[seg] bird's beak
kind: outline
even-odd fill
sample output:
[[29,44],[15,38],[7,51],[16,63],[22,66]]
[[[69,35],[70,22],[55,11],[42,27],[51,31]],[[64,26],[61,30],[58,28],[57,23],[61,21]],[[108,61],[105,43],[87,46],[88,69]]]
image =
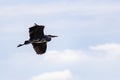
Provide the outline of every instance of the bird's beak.
[[59,36],[53,35],[51,35],[52,38],[57,37]]

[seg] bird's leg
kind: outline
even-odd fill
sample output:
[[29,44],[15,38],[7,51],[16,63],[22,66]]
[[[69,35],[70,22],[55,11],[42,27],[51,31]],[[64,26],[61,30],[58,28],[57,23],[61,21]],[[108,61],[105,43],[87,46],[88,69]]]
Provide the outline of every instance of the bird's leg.
[[23,43],[25,44],[20,44],[16,47],[22,47],[20,46],[26,45],[30,43],[32,43],[28,40],[27,40]]
[[16,47],[20,47],[24,45],[25,44],[20,44]]

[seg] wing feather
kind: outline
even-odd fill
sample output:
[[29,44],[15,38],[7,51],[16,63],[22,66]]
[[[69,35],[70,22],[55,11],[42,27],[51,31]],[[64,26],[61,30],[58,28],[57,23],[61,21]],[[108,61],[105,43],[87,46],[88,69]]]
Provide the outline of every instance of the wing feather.
[[44,26],[42,25],[36,25],[34,26],[29,28],[29,32],[30,40],[39,39],[37,38],[41,39],[44,35]]
[[46,51],[47,45],[46,41],[45,43],[32,43],[33,47],[36,52],[36,54],[44,54]]

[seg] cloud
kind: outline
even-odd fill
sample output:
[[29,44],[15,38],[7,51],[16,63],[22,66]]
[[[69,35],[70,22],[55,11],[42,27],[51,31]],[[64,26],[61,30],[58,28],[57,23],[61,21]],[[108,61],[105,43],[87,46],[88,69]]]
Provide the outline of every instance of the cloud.
[[82,51],[76,50],[65,50],[63,51],[50,51],[47,53],[45,54],[47,54],[44,58],[45,61],[50,61],[58,63],[73,63],[81,61],[86,59],[87,57]]
[[102,61],[100,62],[105,61],[114,61],[119,59],[120,57],[120,44],[114,43],[106,43],[104,44],[99,44],[94,46],[90,46],[88,50],[72,50],[56,51],[50,51],[47,53],[45,54],[48,54],[44,56],[43,60],[47,61],[51,61],[55,63],[60,63],[64,64],[62,63],[68,64],[75,63],[84,62],[95,61],[93,60],[98,61]]
[[[84,80],[90,78],[90,80],[95,80],[91,78],[91,76],[94,77],[93,75],[97,75],[95,76],[99,77],[99,75],[105,76],[101,73],[98,72],[104,72],[106,76],[112,75],[106,72],[108,71],[111,73],[112,71],[117,73],[119,71],[116,71],[120,65],[119,63],[120,59],[120,44],[118,43],[107,43],[103,44],[93,45],[89,47],[85,50],[76,50],[66,49],[62,51],[55,50],[51,51],[46,51],[48,52],[42,55],[37,55],[32,51],[22,53],[18,53],[10,55],[6,60],[5,58],[4,64],[2,59],[1,64],[2,65],[6,65],[1,67],[5,69],[8,68],[9,70],[9,75],[13,70],[14,69],[14,76],[18,76],[20,75],[19,72],[21,72],[21,75],[24,71],[25,75],[26,75],[30,75],[26,78],[32,80],[70,80],[78,79],[76,80],[79,80],[79,78],[83,80]],[[86,74],[89,76],[86,78],[85,76],[87,76],[82,74]],[[30,73],[28,74],[28,70]],[[22,71],[22,72],[20,71],[21,69]],[[60,66],[63,65],[65,66]],[[34,77],[29,77],[32,76]],[[104,78],[99,78],[102,79]],[[50,71],[52,72],[49,72]],[[114,76],[115,78],[115,75]]]
[[[63,30],[60,30],[64,32],[64,34],[69,31],[67,29],[69,28],[71,32],[75,29],[75,32],[76,31],[80,29],[80,34],[84,34],[86,35],[90,34],[91,35],[95,35],[100,34],[98,35],[105,34],[112,34],[118,32],[120,32],[117,30],[119,30],[117,26],[119,25],[119,18],[120,8],[119,10],[120,5],[119,4],[109,3],[111,4],[104,3],[106,4],[102,4],[96,5],[98,4],[91,5],[93,4],[87,4],[84,2],[77,2],[73,1],[75,2],[66,2],[68,3],[60,2],[56,2],[44,4],[45,3],[39,4],[25,4],[19,5],[21,4],[16,5],[2,6],[0,8],[0,14],[1,20],[6,20],[4,21],[3,21],[5,25],[1,25],[4,27],[0,30],[0,34],[2,32],[8,32],[8,31],[13,33],[21,31],[23,31],[23,28],[27,27],[28,25],[22,24],[22,23],[22,22],[27,24],[31,23],[32,21],[32,26],[34,22],[40,22],[40,24],[45,21],[44,25],[45,24],[49,25],[48,26],[52,31],[56,28],[56,31],[61,29]],[[106,26],[110,26],[108,31],[107,29],[108,27]],[[11,23],[13,24],[17,24],[15,25],[11,25]],[[73,26],[75,27],[77,27],[73,29]],[[61,31],[61,33],[59,32],[61,35],[62,33]],[[114,24],[114,29],[113,27]],[[55,28],[53,29],[50,28]],[[110,30],[111,29],[112,27],[112,30]],[[22,25],[20,25],[21,23]],[[94,28],[94,32],[93,30]],[[102,34],[101,32],[102,30]],[[82,4],[83,3],[85,4]],[[49,16],[51,17],[48,17]],[[21,20],[22,18],[22,21]],[[39,21],[36,21],[37,20]],[[76,29],[77,28],[77,30]]]
[[0,11],[0,16],[13,16],[28,15],[43,15],[41,16],[52,15],[61,13],[70,12],[68,13],[81,14],[85,15],[98,14],[113,13],[120,12],[119,8],[120,6],[119,4],[113,4],[99,5],[95,5],[87,4],[83,3],[86,5],[80,4],[80,2],[75,3],[74,1],[74,4],[70,3],[69,4],[68,6],[67,3],[59,2],[55,2],[57,3],[48,3],[47,5],[45,4],[41,4],[37,5],[39,4],[34,5],[36,4],[31,5],[33,4],[27,5],[22,5],[8,6],[2,7],[0,8],[1,12]]
[[[36,54],[34,53],[29,52],[21,53],[17,54],[17,53],[10,58],[11,60],[8,61],[15,62],[13,63],[18,65],[19,64],[21,65],[22,64],[26,65],[24,64],[33,62],[34,63],[36,61],[41,61],[41,64],[39,65],[46,63],[46,62],[50,63],[52,62],[54,64],[67,64],[65,65],[70,64],[84,62],[94,61],[95,60],[102,61],[106,61],[108,58],[111,62],[112,61],[116,60],[120,58],[120,44],[114,43],[107,43],[103,44],[99,44],[94,46],[89,46],[88,48],[90,49],[86,50],[76,50],[66,49],[62,51],[52,50],[53,51],[48,51],[44,54],[40,56],[36,56]],[[16,63],[16,60],[20,62],[18,63],[17,61]],[[22,60],[20,59],[23,58]],[[27,56],[29,57],[26,57]]]
[[[90,78],[88,79],[92,80],[92,78],[94,74],[98,77],[100,76],[98,75],[104,76],[106,76],[105,79],[108,79],[108,76],[112,74],[108,73],[107,72],[107,71],[112,72],[119,72],[117,71],[116,70],[116,65],[119,66],[120,66],[119,62],[120,58],[120,44],[116,43],[107,43],[103,44],[99,44],[94,46],[90,46],[88,50],[72,50],[56,51],[48,51],[43,57],[43,61],[46,62],[50,63],[50,65],[52,61],[52,66],[54,63],[54,66],[59,64],[60,66],[60,64],[65,65],[69,65],[69,67],[67,67],[67,70],[61,71],[49,72],[43,73],[37,76],[32,77],[32,80],[47,80],[49,78],[51,80],[67,80],[71,79],[69,80],[74,80],[75,78],[79,80],[80,79],[84,80]],[[84,78],[81,73],[85,73],[83,72],[89,72],[87,73],[88,77],[89,78]],[[105,70],[101,72],[103,72],[105,73],[104,75],[101,73],[97,73],[100,72],[102,71],[100,70]],[[74,73],[69,72],[71,71],[74,71]],[[63,76],[62,78],[58,78],[61,76]],[[74,63],[74,67],[72,67],[73,65]],[[65,76],[66,74],[66,78],[64,78]],[[102,79],[104,78],[99,78]],[[91,74],[92,72],[92,76]],[[79,74],[79,78],[78,76]],[[75,71],[76,70],[78,71]],[[96,73],[93,73],[94,72]],[[63,75],[60,75],[61,74]]]
[[120,44],[114,43],[104,43],[106,44],[95,45],[97,46],[92,46],[90,47],[91,51],[95,56],[94,57],[98,58],[96,57],[100,58],[95,60],[99,60],[104,61],[114,62],[118,62],[120,57]]
[[120,44],[112,43],[107,43],[98,45],[94,46],[91,46],[90,49],[94,51],[101,51],[105,53],[105,52],[109,54],[116,55],[120,55]]
[[30,80],[70,80],[72,77],[72,75],[70,71],[68,70],[63,70],[65,71],[61,71],[47,72],[43,73],[37,76],[32,77],[32,79]]

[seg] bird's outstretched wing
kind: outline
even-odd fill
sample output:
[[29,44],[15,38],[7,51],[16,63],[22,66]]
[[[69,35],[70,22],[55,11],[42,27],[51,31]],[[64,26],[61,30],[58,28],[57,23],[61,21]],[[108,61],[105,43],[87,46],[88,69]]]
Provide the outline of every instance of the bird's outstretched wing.
[[29,32],[30,40],[39,39],[41,39],[44,35],[44,27],[46,26],[40,25],[35,24],[34,26],[29,28]]
[[46,42],[42,43],[32,43],[33,47],[36,52],[36,54],[44,54],[46,52],[47,44]]

